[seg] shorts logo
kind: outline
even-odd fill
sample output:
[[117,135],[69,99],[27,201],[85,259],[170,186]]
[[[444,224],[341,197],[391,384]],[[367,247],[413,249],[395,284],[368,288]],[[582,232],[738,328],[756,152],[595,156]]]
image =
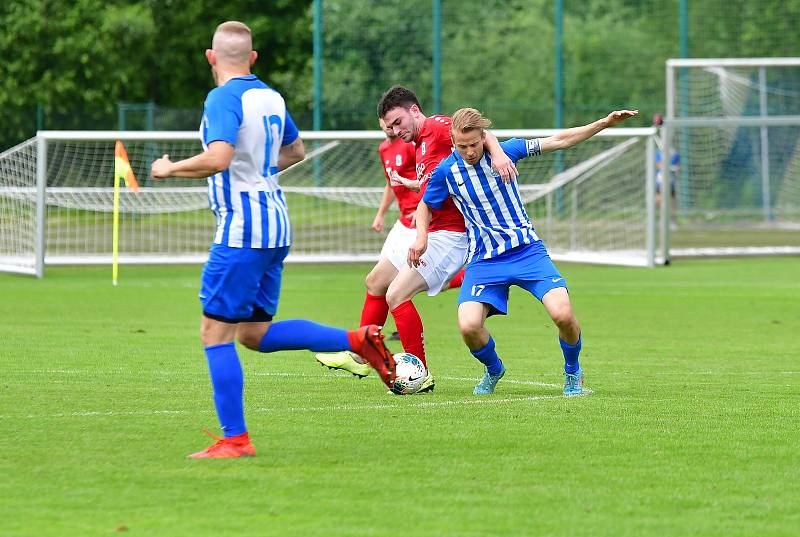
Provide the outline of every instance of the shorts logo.
[[395,163],[397,167],[400,167],[402,164],[402,156],[398,154],[399,155],[396,155]]
[[484,289],[485,289],[486,285],[473,285],[471,289],[471,295],[476,297],[480,296],[480,295]]
[[423,155],[423,157],[426,153],[426,142],[422,142],[420,149],[421,151],[421,155]]

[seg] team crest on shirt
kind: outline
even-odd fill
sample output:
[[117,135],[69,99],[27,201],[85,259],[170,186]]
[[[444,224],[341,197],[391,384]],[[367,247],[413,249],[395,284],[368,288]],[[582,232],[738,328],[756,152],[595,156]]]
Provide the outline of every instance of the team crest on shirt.
[[420,147],[421,155],[423,155],[423,157],[426,153],[426,142],[422,142],[421,146]]
[[395,165],[398,167],[402,166],[402,156],[399,154],[397,154],[395,160]]

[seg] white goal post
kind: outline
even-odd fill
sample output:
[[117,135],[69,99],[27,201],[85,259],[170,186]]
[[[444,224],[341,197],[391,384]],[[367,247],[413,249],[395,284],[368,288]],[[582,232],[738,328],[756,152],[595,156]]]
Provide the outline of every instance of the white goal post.
[[724,58],[720,59],[671,59],[666,62],[666,114],[662,133],[664,162],[671,164],[670,180],[672,211],[662,211],[659,225],[662,257],[668,260],[672,256],[800,254],[800,58]]
[[[199,263],[205,261],[216,222],[208,208],[206,180],[183,179],[153,180],[148,173],[151,161],[165,153],[178,160],[201,151],[198,132],[99,131],[39,131],[38,136],[0,154],[0,270],[43,276],[46,264],[111,264],[114,141],[123,140],[141,188],[138,194],[123,188],[120,201],[120,263]],[[656,146],[654,129],[610,128],[572,149],[518,162],[520,190],[535,228],[556,260],[652,267],[657,261],[654,153]],[[385,236],[370,229],[385,183],[376,147],[384,137],[382,131],[302,131],[308,158],[282,173],[279,181],[286,196],[293,228],[293,247],[288,262],[345,262],[377,260]],[[531,138],[552,135],[555,130],[492,130],[501,140],[513,137]],[[386,229],[397,216],[395,211],[386,217]]]

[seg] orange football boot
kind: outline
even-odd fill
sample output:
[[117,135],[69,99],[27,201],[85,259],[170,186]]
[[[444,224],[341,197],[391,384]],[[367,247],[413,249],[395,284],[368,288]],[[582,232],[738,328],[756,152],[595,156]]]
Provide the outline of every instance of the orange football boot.
[[384,336],[380,331],[382,327],[375,325],[368,325],[355,330],[348,332],[348,339],[351,346],[351,350],[366,360],[376,371],[379,375],[382,381],[391,389],[395,379],[395,362],[391,353],[384,343]]
[[205,450],[188,455],[188,458],[236,458],[244,456],[256,456],[256,451],[249,438],[248,433],[226,438],[219,437],[206,430],[207,434],[217,441]]

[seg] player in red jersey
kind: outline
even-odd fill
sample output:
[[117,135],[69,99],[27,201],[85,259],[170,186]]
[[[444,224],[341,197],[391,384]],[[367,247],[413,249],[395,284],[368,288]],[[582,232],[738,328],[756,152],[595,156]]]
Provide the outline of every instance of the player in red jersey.
[[[386,186],[371,228],[376,232],[384,232],[384,216],[396,198],[401,216],[393,225],[384,243],[379,260],[365,279],[366,295],[359,325],[384,325],[390,312],[386,298],[387,290],[401,269],[407,265],[406,261],[408,249],[416,240],[416,231],[413,220],[421,195],[416,179],[415,144],[406,142],[387,127],[383,119],[379,119],[379,125],[387,137],[378,148],[386,179]],[[321,364],[331,368],[346,370],[359,377],[368,376],[370,368],[360,356],[347,352],[334,353],[318,353],[315,357]],[[464,273],[463,268],[447,283],[447,289],[460,287]],[[393,337],[399,335],[396,331]]]
[[[415,147],[413,143],[407,143],[388,129],[381,118],[378,123],[387,137],[379,146],[378,150],[386,180],[385,188],[376,215],[370,228],[379,233],[384,231],[384,217],[390,206],[396,199],[400,212],[400,218],[394,223],[383,245],[378,262],[365,278],[366,294],[359,326],[375,324],[381,326],[385,324],[389,311],[385,296],[388,288],[400,269],[406,265],[407,250],[416,239],[416,232],[413,217],[421,197],[420,189],[413,190],[406,187],[399,179],[410,181],[416,180],[415,155]],[[351,353],[316,354],[316,359],[322,364],[329,367],[346,370],[359,377],[368,376],[371,367],[364,363],[362,358]]]
[[[464,218],[452,202],[448,200],[439,211],[434,211],[430,226],[428,249],[417,267],[403,266],[388,288],[386,299],[399,333],[404,350],[425,360],[423,325],[419,314],[412,301],[413,297],[425,290],[429,296],[437,295],[462,268],[466,259],[468,241],[466,236]],[[424,190],[428,179],[440,161],[452,154],[452,144],[450,132],[450,118],[443,115],[425,116],[415,94],[409,89],[399,86],[393,86],[382,97],[378,107],[378,116],[383,119],[388,129],[407,142],[415,142],[416,178],[413,182],[399,176],[394,177],[409,188]],[[486,149],[492,157],[493,166],[504,180],[514,179],[517,174],[515,166],[502,150],[496,138],[487,132]],[[429,372],[421,391],[433,389],[434,381]]]

